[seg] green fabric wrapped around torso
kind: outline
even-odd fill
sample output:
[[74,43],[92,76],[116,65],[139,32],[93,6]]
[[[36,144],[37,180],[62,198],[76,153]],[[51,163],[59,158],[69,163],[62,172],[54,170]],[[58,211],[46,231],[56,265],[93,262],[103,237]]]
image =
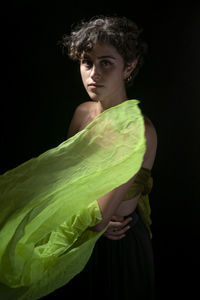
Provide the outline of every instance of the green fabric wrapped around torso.
[[103,234],[88,230],[88,227],[94,226],[102,219],[98,204],[97,199],[127,181],[137,173],[141,167],[145,150],[144,121],[137,100],[128,100],[103,112],[81,131],[55,148],[47,151],[36,158],[30,160],[0,176],[0,298],[24,300],[38,299],[65,284],[84,268],[91,254],[96,241]]
[[148,196],[152,189],[153,185],[153,179],[151,176],[151,172],[149,169],[145,168],[142,167],[137,174],[137,175],[126,196],[125,200],[128,200],[135,197],[139,194],[141,193],[140,197],[137,204],[137,210],[142,220],[145,224],[149,232],[150,236],[151,237],[152,237],[152,233],[150,227],[152,223],[151,218],[151,210],[149,200],[149,196]]

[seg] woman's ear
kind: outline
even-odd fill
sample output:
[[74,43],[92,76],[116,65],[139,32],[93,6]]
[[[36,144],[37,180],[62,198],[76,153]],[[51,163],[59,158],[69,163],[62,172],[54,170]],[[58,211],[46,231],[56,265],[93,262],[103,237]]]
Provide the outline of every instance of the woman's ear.
[[131,74],[133,72],[137,65],[138,61],[136,58],[133,62],[129,63],[126,64],[124,71],[124,79],[127,79]]

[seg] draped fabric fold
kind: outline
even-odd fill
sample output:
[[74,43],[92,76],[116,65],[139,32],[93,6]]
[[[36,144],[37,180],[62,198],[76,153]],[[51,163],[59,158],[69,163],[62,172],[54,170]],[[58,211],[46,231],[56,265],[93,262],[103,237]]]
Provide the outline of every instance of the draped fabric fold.
[[103,112],[81,131],[55,148],[49,150],[37,157],[30,160],[0,176],[0,295],[6,299],[13,299],[24,300],[38,299],[67,283],[84,268],[92,252],[94,245],[103,232],[97,233],[87,229],[97,224],[102,218],[97,199],[127,181],[137,173],[141,166],[145,150],[144,121],[137,100],[128,100]]
[[126,196],[125,200],[128,200],[135,197],[136,196],[141,193],[141,195],[138,201],[137,206],[137,210],[142,220],[146,226],[149,232],[151,239],[152,237],[152,233],[150,227],[152,223],[151,218],[151,209],[149,201],[149,196],[148,196],[152,189],[153,185],[153,179],[151,176],[151,171],[148,169],[142,167],[137,174],[137,175]]

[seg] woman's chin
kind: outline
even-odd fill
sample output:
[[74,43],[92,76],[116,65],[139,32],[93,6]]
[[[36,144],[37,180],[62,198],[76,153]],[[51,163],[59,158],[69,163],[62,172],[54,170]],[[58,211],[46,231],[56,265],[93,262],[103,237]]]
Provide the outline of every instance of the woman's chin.
[[91,100],[95,102],[98,102],[100,98],[99,95],[92,93],[88,93]]

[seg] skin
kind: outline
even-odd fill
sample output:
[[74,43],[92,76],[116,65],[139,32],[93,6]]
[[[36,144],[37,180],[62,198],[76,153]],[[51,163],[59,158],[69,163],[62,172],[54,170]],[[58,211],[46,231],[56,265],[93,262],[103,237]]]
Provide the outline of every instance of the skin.
[[[80,62],[80,71],[83,83],[84,86],[89,96],[93,101],[81,103],[71,123],[68,134],[69,137],[86,127],[94,118],[105,110],[121,103],[127,99],[127,96],[125,86],[125,79],[129,77],[137,64],[137,60],[127,65],[125,65],[123,58],[113,46],[109,44],[96,44],[93,48],[91,52],[83,53]],[[116,189],[115,194],[108,195],[109,193],[98,200],[101,211],[104,211],[104,215],[107,214],[114,209],[114,213],[110,216],[107,230],[103,235],[112,240],[117,240],[122,239],[125,235],[126,231],[130,228],[128,224],[132,219],[123,217],[128,215],[134,211],[137,205],[140,195],[132,199],[125,201],[120,201],[120,192],[123,198],[134,179],[134,178],[127,183]],[[144,117],[145,121],[145,131],[147,148],[142,166],[145,168],[151,169],[153,165],[156,153],[157,141],[156,133],[152,123],[147,117]],[[98,224],[90,229],[97,231],[101,231],[102,227]],[[110,204],[110,198],[114,197],[115,201]]]
[[83,84],[87,92],[91,99],[97,103],[96,108],[96,113],[98,114],[107,109],[111,107],[119,104],[126,100],[127,98],[124,80],[129,77],[129,76],[136,66],[137,60],[125,67],[124,62],[121,56],[113,46],[106,44],[96,44],[91,53],[83,53],[80,63],[80,70]]

